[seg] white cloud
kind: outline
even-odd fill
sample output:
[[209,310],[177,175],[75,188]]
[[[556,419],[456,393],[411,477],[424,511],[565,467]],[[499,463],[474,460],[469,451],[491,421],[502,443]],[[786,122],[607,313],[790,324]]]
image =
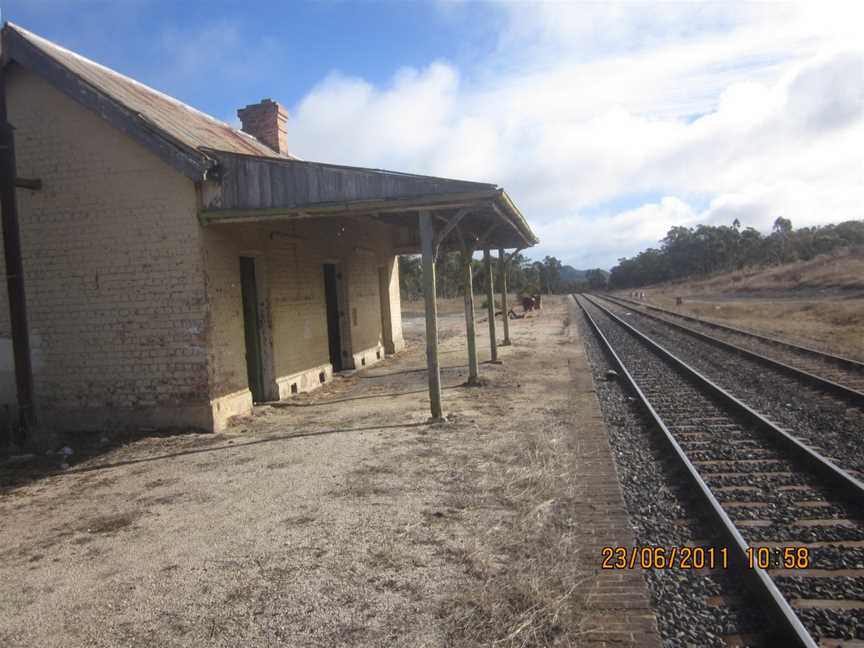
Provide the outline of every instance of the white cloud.
[[444,63],[434,63],[422,71],[404,68],[395,74],[389,87],[379,89],[362,80],[333,73],[306,95],[292,114],[290,137],[291,147],[304,158],[356,164],[364,161],[380,166],[426,168],[433,163],[439,143],[448,138],[448,130],[459,126],[462,117],[455,111],[459,98],[459,81],[457,71]]
[[633,209],[589,219],[574,215],[535,225],[541,240],[545,240],[544,251],[572,263],[581,268],[596,267],[595,258],[608,258],[614,261],[635,244],[644,247],[654,246],[672,226],[690,226],[700,218],[687,203],[676,197],[668,196],[655,203],[649,203]]
[[[442,60],[417,70],[400,69],[384,87],[334,73],[311,90],[292,112],[289,137],[292,148],[300,157],[497,182],[507,188],[544,240],[536,255],[553,254],[577,266],[609,265],[660,238],[672,224],[740,221],[764,229],[780,214],[801,225],[864,217],[864,51],[854,38],[863,17],[857,5],[743,5],[719,3],[635,4],[516,3],[500,6],[508,18],[492,55],[462,69]],[[643,205],[626,204],[633,195],[667,196]],[[610,214],[603,204],[625,205]]]
[[[153,72],[155,85],[175,96],[190,97],[205,90],[212,90],[214,82],[222,85],[226,89],[230,89],[233,95],[243,97],[252,84],[263,79],[271,80],[280,74],[281,43],[269,36],[253,35],[248,27],[236,20],[218,19],[196,23],[194,27],[181,29],[174,27],[164,28],[154,40],[154,55],[170,62]],[[228,121],[233,122],[236,118],[232,115]]]

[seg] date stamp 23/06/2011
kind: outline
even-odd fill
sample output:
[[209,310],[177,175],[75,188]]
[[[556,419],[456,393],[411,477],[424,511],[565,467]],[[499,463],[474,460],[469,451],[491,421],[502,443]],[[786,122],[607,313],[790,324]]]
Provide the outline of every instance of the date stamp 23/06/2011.
[[[724,547],[700,546],[685,546],[668,547],[656,546],[633,547],[611,546],[601,547],[601,568],[613,570],[632,569],[727,569],[729,565],[729,549]],[[794,569],[806,569],[810,567],[810,557],[809,548],[801,546],[775,547],[757,547],[747,547],[746,556],[746,564],[748,568],[771,569],[775,568]]]

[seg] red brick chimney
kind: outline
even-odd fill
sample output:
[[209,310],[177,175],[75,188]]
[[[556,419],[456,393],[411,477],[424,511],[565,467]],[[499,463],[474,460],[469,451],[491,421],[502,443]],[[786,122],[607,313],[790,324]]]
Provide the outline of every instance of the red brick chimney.
[[251,104],[238,110],[237,114],[241,122],[243,131],[253,136],[261,142],[278,153],[283,154],[288,154],[287,139],[287,127],[288,113],[282,105],[268,98],[256,104]]

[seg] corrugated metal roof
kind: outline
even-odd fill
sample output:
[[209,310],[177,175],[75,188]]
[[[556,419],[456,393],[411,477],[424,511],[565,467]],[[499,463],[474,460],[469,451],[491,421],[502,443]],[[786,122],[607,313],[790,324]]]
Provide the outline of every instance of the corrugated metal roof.
[[201,151],[209,149],[281,159],[291,158],[280,155],[253,137],[178,100],[67,49],[12,23],[7,23],[7,28],[12,29],[35,48],[93,87],[142,117],[154,126],[189,147]]

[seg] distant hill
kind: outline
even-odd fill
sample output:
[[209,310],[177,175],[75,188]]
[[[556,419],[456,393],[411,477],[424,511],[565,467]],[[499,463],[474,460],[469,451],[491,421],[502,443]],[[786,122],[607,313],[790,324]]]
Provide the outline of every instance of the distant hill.
[[[585,280],[588,270],[580,270],[568,265],[565,265],[561,268],[560,277],[562,281],[571,282],[576,282]],[[601,269],[601,270],[608,278],[609,272]]]

